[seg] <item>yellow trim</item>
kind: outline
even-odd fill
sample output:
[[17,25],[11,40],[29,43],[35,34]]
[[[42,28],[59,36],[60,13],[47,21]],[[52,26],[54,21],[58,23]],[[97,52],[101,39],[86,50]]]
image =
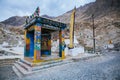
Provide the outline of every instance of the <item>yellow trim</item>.
[[26,44],[26,38],[27,30],[25,30],[24,33],[24,38]]
[[34,61],[36,61],[36,54],[37,56],[36,50],[34,50]]
[[62,51],[62,59],[65,59],[65,51]]
[[62,60],[62,58],[53,58],[55,59],[43,60],[38,60],[32,62],[34,63],[44,62],[48,62],[54,60]]
[[30,39],[28,37],[26,40],[26,44],[30,44]]
[[59,60],[63,60],[63,58],[57,58],[46,60],[37,60],[35,61],[29,58],[30,57],[25,57],[24,59],[31,63],[32,66],[40,65],[45,62],[55,61]]

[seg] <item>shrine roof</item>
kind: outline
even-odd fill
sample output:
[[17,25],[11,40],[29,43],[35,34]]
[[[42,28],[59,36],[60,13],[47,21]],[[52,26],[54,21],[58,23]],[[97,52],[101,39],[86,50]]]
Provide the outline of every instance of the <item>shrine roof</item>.
[[43,25],[53,26],[54,27],[62,29],[61,28],[63,29],[67,27],[68,26],[64,23],[59,22],[55,21],[45,18],[38,16],[33,18],[29,20],[28,20],[24,27],[26,29],[33,25],[37,24],[38,23],[42,24]]

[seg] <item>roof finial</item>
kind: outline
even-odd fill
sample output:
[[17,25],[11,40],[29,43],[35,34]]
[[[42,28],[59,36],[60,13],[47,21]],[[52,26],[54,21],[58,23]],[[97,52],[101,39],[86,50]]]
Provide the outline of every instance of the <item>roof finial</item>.
[[38,17],[40,13],[40,9],[39,6],[38,6],[35,12]]

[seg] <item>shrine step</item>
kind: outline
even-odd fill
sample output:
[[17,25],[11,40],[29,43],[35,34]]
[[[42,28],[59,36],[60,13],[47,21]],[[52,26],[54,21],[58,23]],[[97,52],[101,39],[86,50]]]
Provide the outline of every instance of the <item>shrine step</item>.
[[17,63],[14,63],[13,70],[17,75],[19,77],[21,77],[26,76],[26,75],[31,73],[32,72],[28,71],[23,67]]
[[29,61],[22,60],[22,63],[21,60],[17,62],[20,66],[22,66],[25,70],[30,71],[34,71],[47,68],[58,65],[62,64],[64,62],[61,60],[52,61],[44,62],[36,63],[35,66],[31,66],[33,65],[30,63],[27,62]]
[[32,71],[35,71],[44,69],[56,66],[61,65],[66,63],[62,61],[54,61],[50,62],[42,63],[43,64],[39,65],[32,67]]
[[25,63],[27,65],[32,67],[32,63],[26,60],[22,59],[20,59],[19,62]]
[[26,61],[24,62],[23,61],[21,63],[21,60],[17,62],[16,62],[13,67],[14,72],[20,77],[29,75],[33,73],[39,72],[43,70],[51,67],[57,66],[68,63],[70,62],[60,60],[54,61],[44,62],[40,63],[35,66],[28,65],[28,63],[24,63],[27,62],[27,61],[23,60]]
[[28,71],[32,71],[32,67],[28,65],[25,63],[18,61],[17,63],[21,66]]
[[28,62],[27,60],[21,59],[20,62],[22,62],[26,64],[27,65],[31,66],[31,67],[35,66],[46,65],[56,63],[64,61],[62,60],[53,60],[44,62],[34,63]]

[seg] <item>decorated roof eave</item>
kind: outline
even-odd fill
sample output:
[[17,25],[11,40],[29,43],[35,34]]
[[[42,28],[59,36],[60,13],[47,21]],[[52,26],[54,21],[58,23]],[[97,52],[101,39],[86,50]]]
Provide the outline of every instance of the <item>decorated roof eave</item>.
[[41,23],[42,24],[56,27],[62,29],[66,28],[68,26],[64,23],[63,23],[55,21],[49,19],[43,18],[39,16],[40,17],[35,17],[28,22],[24,27],[24,29],[26,29],[33,25],[37,23]]

